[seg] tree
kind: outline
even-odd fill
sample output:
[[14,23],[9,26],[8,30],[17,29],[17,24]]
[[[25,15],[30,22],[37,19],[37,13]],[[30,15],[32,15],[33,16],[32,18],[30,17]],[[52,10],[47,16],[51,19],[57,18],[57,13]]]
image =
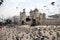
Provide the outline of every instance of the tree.
[[3,2],[3,0],[0,0],[0,6]]

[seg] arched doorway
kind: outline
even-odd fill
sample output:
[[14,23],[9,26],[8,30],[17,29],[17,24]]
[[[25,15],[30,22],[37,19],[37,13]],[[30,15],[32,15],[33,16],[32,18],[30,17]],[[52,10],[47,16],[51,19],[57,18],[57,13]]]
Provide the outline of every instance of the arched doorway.
[[24,25],[24,21],[22,21],[22,25]]
[[31,26],[35,26],[36,24],[36,19],[32,19],[32,21]]

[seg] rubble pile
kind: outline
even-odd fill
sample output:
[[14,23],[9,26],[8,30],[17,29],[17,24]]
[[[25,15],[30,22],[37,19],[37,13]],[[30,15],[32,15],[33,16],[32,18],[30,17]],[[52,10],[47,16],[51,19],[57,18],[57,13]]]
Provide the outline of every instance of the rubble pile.
[[60,40],[60,26],[56,27],[57,26],[53,27],[51,26],[45,27],[39,27],[41,26],[37,27],[38,26],[33,27],[29,27],[29,28],[17,26],[17,28],[15,27],[8,28],[4,27],[1,29],[0,30],[0,40]]

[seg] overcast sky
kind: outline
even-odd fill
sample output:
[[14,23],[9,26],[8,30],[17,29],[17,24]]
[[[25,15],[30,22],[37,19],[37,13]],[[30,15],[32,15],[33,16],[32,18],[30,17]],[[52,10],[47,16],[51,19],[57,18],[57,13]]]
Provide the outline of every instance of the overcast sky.
[[[60,0],[4,0],[3,4],[0,6],[0,18],[1,16],[5,18],[8,17],[16,15],[19,15],[19,12],[22,11],[23,8],[26,8],[26,13],[27,11],[26,15],[30,15],[28,13],[30,10],[31,9],[37,8],[41,11],[39,12],[44,12],[48,15],[59,13],[60,7]],[[55,5],[51,5],[51,2],[55,2]],[[45,6],[47,7],[44,7]]]

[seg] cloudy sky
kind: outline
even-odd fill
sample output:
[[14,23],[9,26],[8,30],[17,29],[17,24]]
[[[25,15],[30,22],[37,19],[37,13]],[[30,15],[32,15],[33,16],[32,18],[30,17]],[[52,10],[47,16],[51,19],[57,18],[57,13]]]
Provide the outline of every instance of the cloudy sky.
[[[16,15],[19,15],[19,12],[22,11],[23,8],[26,8],[26,13],[27,11],[26,15],[30,15],[28,13],[30,10],[31,8],[33,11],[34,8],[38,8],[40,12],[44,12],[48,15],[50,15],[55,14],[60,12],[60,0],[4,0],[3,4],[0,6],[0,17],[4,17],[4,18]],[[51,5],[51,2],[55,2],[55,4],[53,5]]]

